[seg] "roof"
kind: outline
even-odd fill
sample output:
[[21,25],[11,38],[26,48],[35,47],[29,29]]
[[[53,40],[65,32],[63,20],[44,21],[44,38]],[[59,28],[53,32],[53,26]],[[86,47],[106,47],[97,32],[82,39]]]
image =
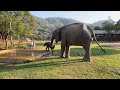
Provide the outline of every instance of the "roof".
[[[107,30],[94,30],[94,33],[97,34],[108,34]],[[120,34],[120,30],[111,30],[111,34]]]

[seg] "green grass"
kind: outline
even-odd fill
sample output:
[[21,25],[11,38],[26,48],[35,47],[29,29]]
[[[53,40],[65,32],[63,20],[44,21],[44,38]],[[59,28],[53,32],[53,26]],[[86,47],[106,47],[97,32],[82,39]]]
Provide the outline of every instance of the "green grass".
[[[117,49],[109,47],[103,47],[106,51],[108,53],[104,54],[98,46],[97,44],[92,44],[91,47],[92,55],[91,57],[92,61],[90,62],[85,62],[82,60],[83,56],[78,56],[76,52],[76,51],[85,53],[84,52],[84,50],[82,47],[78,46],[71,46],[71,58],[69,59],[63,59],[59,58],[59,54],[58,56],[50,57],[50,59],[43,60],[35,62],[28,63],[22,64],[10,64],[0,63],[0,79],[120,79],[120,49]],[[45,49],[45,47],[41,46],[44,44],[42,43],[37,42],[36,47],[38,49]],[[59,53],[60,51],[60,46],[58,43],[55,48]]]

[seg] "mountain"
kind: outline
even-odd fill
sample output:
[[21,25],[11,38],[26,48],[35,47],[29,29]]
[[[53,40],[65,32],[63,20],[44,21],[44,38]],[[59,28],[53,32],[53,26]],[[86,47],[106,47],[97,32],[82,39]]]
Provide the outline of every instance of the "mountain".
[[79,22],[79,21],[69,18],[57,17],[51,17],[44,19],[46,20],[50,23],[55,25],[56,27],[60,27],[66,25],[77,22]]
[[[42,39],[45,39],[50,36],[51,36],[52,32],[56,29],[63,26],[74,23],[79,23],[77,22],[84,23],[79,21],[78,21],[74,19],[69,18],[57,17],[50,17],[46,18],[36,17],[35,15],[36,22],[37,24],[38,34],[41,40],[42,37],[45,37]],[[93,24],[85,23],[87,24],[93,28],[96,26],[98,26],[102,27],[102,23],[105,23],[103,22],[110,20],[108,21],[113,22],[115,23],[116,22],[111,19],[109,19],[107,20],[102,20],[92,23]]]
[[57,17],[50,17],[43,19],[45,18],[37,17],[35,15],[35,19],[37,24],[38,33],[41,37],[42,36],[46,37],[51,36],[52,32],[53,31],[58,28],[66,25],[79,22],[79,21],[69,18]]

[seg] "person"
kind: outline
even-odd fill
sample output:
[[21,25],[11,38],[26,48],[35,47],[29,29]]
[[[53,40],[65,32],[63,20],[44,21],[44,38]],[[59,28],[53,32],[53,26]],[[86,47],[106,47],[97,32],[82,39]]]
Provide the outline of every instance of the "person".
[[34,43],[32,39],[30,43],[30,48],[33,49],[34,47]]

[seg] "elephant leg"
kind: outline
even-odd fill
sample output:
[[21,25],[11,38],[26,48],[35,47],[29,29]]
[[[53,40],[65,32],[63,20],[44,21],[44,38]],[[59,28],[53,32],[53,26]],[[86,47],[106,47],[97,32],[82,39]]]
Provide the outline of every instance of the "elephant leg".
[[90,45],[86,46],[83,46],[83,47],[85,50],[85,54],[84,58],[85,62],[90,62],[91,52]]
[[65,49],[65,45],[61,45],[61,54],[60,58],[64,58],[64,55],[63,57]]
[[48,50],[49,52],[49,48],[48,46]]
[[46,50],[47,52],[47,48],[46,46]]
[[70,58],[70,50],[69,45],[66,45],[65,56],[65,58]]

